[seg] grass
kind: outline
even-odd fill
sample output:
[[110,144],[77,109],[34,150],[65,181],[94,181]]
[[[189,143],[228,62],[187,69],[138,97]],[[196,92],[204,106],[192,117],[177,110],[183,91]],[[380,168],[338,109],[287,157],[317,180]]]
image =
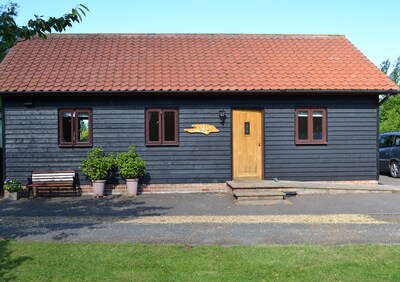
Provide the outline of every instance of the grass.
[[8,241],[0,241],[0,281],[147,281],[336,281],[400,281],[400,245],[357,245],[335,246],[302,245],[286,246],[273,245],[263,246],[238,246],[232,247],[206,246],[149,245],[114,243],[39,243]]

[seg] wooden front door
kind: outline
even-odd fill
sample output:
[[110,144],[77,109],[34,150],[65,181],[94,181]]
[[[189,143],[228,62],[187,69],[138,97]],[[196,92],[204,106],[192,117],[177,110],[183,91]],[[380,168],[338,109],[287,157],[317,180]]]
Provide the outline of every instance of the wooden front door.
[[263,179],[263,136],[262,110],[250,109],[236,109],[232,111],[232,134],[233,142],[232,140],[233,170],[233,180],[240,180]]

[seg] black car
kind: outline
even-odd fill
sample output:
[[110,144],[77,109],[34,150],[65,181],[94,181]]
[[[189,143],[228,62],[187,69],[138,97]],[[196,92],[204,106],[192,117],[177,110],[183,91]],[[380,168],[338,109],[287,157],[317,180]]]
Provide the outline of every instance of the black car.
[[393,132],[391,133],[385,133],[379,135],[379,168],[380,172],[389,172],[392,177],[400,177],[400,132]]

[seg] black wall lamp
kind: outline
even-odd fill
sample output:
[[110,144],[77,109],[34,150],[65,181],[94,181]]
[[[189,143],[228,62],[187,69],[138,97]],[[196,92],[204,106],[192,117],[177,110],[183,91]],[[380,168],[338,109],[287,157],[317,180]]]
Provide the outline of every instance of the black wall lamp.
[[220,110],[219,113],[219,117],[221,121],[221,124],[224,124],[226,119],[226,117],[225,110]]

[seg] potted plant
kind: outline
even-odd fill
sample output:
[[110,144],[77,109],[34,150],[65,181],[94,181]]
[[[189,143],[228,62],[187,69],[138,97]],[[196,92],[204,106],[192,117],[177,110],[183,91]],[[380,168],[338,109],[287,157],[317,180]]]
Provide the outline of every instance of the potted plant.
[[130,146],[128,152],[118,153],[116,157],[115,161],[123,178],[125,178],[128,191],[128,193],[132,195],[136,195],[137,191],[139,178],[145,176],[145,162],[135,150],[135,146]]
[[87,153],[87,158],[83,160],[81,166],[82,170],[87,177],[92,181],[93,189],[95,197],[103,197],[104,193],[105,182],[111,170],[114,161],[114,157],[112,154],[106,155],[101,147],[96,147]]
[[15,178],[7,178],[4,183],[3,186],[4,190],[8,192],[7,195],[8,193],[7,197],[14,200],[18,200],[20,197],[20,191],[22,190],[22,186],[20,181],[19,181]]

